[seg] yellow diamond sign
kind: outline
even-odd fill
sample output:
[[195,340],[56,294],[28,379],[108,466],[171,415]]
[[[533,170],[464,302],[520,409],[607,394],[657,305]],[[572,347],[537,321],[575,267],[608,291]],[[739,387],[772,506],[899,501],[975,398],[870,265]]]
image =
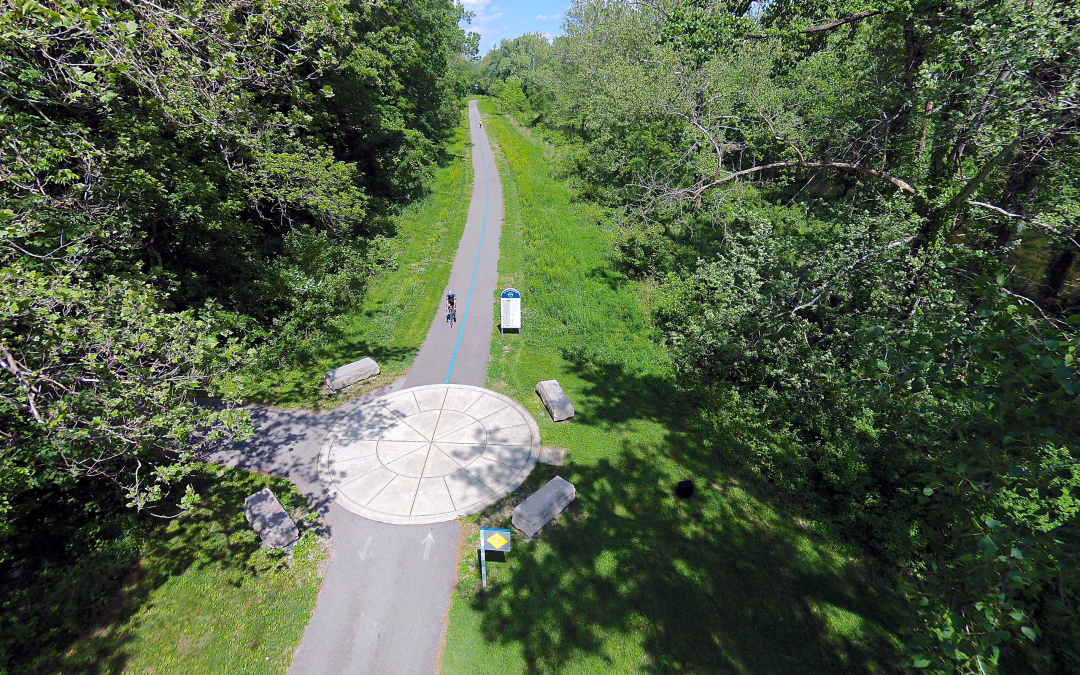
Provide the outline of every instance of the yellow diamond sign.
[[481,528],[481,540],[484,550],[491,551],[509,552],[511,547],[511,531],[507,529],[487,528]]

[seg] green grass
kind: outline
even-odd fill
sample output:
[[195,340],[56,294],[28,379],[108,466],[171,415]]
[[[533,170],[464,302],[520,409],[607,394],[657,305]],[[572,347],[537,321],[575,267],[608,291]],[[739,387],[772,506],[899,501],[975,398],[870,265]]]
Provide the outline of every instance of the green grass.
[[[27,672],[96,673],[285,673],[316,603],[327,552],[319,520],[307,511],[308,503],[289,482],[241,470],[203,466],[194,477],[202,498],[199,508],[150,530],[137,567],[129,571],[120,593],[83,638],[41,667]],[[259,540],[242,515],[244,497],[268,485],[302,528],[302,536],[290,554],[260,549]]]
[[[694,429],[694,410],[672,381],[670,366],[649,322],[651,287],[617,274],[608,259],[613,232],[604,227],[605,214],[593,205],[575,202],[565,182],[554,176],[544,151],[500,117],[486,115],[503,175],[505,208],[499,287],[514,286],[522,292],[523,315],[520,335],[494,335],[487,385],[517,399],[539,419],[544,443],[569,449],[566,467],[538,466],[517,495],[533,491],[557,473],[577,485],[578,502],[530,543],[516,536],[506,561],[489,565],[489,589],[480,591],[474,558],[464,561],[452,604],[443,664],[445,675],[540,673],[888,673],[896,662],[897,601],[859,553],[830,537],[817,523],[789,515],[758,494],[753,486],[728,475]],[[578,411],[571,423],[552,424],[534,391],[536,381],[558,378]],[[479,525],[508,526],[512,498],[467,522],[466,542]],[[686,502],[672,497],[676,481],[693,477],[698,493]]]
[[[326,330],[329,338],[315,353],[312,359],[302,364],[270,364],[267,369],[244,374],[238,394],[247,401],[281,407],[319,409],[335,407],[356,396],[394,381],[406,374],[422,344],[449,277],[453,260],[466,220],[472,185],[471,147],[467,115],[463,111],[461,124],[444,152],[426,196],[394,218],[392,244],[397,267],[373,279],[359,308],[336,318]],[[378,362],[382,371],[379,376],[337,393],[330,393],[323,385],[324,371],[369,356]]]

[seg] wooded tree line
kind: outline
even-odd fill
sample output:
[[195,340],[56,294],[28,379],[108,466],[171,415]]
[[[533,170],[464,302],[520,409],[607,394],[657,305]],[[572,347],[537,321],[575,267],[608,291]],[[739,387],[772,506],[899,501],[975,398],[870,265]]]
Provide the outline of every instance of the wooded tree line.
[[906,667],[927,672],[1080,672],[1080,542],[1076,521],[1080,495],[1077,335],[1080,324],[1080,200],[1080,11],[1074,3],[1052,0],[858,2],[846,0],[756,3],[707,0],[577,0],[565,16],[565,35],[550,42],[536,34],[504,42],[484,57],[474,83],[508,111],[562,143],[564,165],[581,196],[613,207],[621,231],[616,260],[630,274],[653,278],[664,294],[655,315],[681,384],[700,404],[702,428],[721,462],[763,476],[781,496],[820,513],[891,566],[912,607],[914,626],[906,632]]
[[70,525],[82,518],[105,520],[110,510],[127,504],[166,512],[192,500],[182,483],[198,439],[244,426],[233,410],[201,407],[195,397],[215,396],[224,377],[244,366],[288,361],[303,342],[317,340],[325,319],[357,303],[371,274],[391,262],[385,242],[394,209],[420,194],[444,140],[459,123],[465,54],[476,54],[476,38],[458,28],[464,11],[449,0],[370,2],[325,0],[98,0],[71,2],[2,1],[0,8],[0,565],[7,586],[45,550],[76,546]]

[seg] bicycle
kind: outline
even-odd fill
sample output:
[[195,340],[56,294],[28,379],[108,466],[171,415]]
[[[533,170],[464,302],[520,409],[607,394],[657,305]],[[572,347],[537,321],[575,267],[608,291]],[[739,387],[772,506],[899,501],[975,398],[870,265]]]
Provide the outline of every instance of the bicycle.
[[446,321],[452,324],[456,322],[456,294],[451,291],[448,291],[444,299],[447,312]]

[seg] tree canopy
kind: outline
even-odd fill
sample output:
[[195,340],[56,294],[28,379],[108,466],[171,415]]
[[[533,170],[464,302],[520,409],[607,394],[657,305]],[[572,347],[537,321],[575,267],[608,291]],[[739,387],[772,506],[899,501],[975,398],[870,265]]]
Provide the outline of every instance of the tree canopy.
[[389,215],[420,193],[444,139],[459,122],[464,60],[475,53],[476,41],[457,26],[465,11],[447,0],[369,3],[308,0],[39,2],[16,0],[0,5],[0,504],[0,564],[13,564],[34,547],[24,536],[63,494],[80,490],[89,502],[110,489],[141,510],[181,509],[195,497],[182,481],[196,449],[217,434],[243,431],[243,418],[231,404],[207,406],[230,375],[254,359],[284,359],[298,342],[316,337],[325,318],[357,302],[369,276],[388,263]]
[[1078,233],[1080,14],[1070,2],[1043,2],[763,3],[687,0],[633,2],[578,0],[567,13],[564,36],[547,45],[527,37],[504,43],[485,58],[479,80],[504,108],[562,142],[564,164],[581,196],[612,206],[622,223],[617,261],[631,274],[653,277],[663,294],[655,316],[684,388],[694,393],[718,459],[765,478],[780,493],[824,514],[894,568],[919,619],[908,635],[908,668],[938,672],[1066,672],[1080,668],[1076,518],[1080,494],[1077,387]]

